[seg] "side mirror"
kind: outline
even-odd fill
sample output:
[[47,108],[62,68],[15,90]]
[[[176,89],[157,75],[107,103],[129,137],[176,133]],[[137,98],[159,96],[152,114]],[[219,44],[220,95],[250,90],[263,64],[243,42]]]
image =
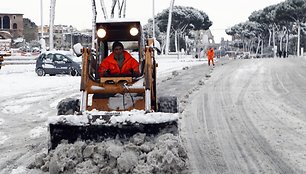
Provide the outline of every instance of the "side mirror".
[[73,45],[73,52],[77,55],[75,56],[80,57],[82,54],[81,49],[82,51],[83,45],[82,47],[81,43],[76,43],[78,44]]

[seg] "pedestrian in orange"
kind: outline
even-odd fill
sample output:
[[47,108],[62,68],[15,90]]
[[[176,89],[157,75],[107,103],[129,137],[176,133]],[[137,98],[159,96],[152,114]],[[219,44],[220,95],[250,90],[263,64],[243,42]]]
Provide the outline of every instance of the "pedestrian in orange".
[[212,62],[213,67],[215,65],[214,62],[214,49],[211,47],[207,52],[208,62],[208,66],[210,66],[210,62]]

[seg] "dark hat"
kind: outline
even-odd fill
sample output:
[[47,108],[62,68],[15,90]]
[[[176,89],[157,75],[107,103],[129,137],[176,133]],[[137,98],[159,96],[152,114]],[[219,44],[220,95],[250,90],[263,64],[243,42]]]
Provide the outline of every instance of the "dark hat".
[[118,41],[115,41],[112,46],[112,50],[116,49],[114,48],[120,46],[123,50],[124,48],[124,47],[122,43]]

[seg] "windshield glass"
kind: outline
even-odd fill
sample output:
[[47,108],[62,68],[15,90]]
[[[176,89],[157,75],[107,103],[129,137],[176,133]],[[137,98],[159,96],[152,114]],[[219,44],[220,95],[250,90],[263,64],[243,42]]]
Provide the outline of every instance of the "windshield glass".
[[81,63],[82,61],[82,57],[80,57],[82,56],[78,57],[72,54],[67,54],[65,55],[74,61],[78,63]]

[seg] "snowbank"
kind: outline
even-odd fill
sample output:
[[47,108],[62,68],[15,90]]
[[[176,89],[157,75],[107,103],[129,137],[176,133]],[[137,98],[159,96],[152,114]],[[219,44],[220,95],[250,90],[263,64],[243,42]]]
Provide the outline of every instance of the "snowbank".
[[106,174],[110,173],[143,174],[155,173],[164,174],[168,173],[177,174],[188,173],[188,159],[186,151],[179,137],[172,134],[164,134],[152,137],[145,134],[137,134],[129,139],[113,139],[97,143],[79,141],[73,144],[62,143],[54,150],[47,154],[43,153],[36,155],[35,161],[27,167],[31,169],[38,168],[45,172],[48,172],[52,174],[57,174],[61,173],[66,174],[70,173],[79,174],[97,174],[101,173]]

